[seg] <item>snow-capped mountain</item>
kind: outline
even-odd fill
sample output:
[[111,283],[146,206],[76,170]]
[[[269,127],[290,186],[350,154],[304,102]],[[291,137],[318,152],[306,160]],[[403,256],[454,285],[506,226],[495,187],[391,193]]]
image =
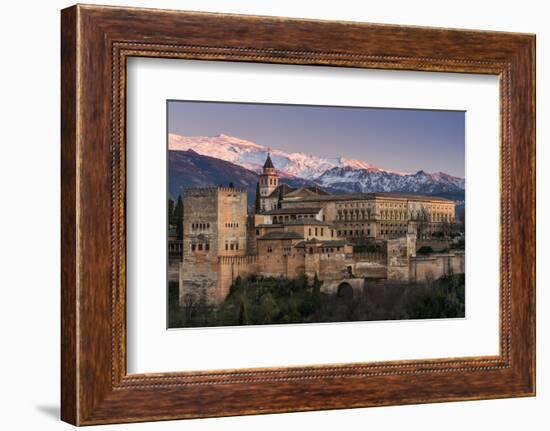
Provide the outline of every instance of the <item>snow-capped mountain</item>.
[[173,134],[169,134],[169,150],[192,150],[199,154],[218,158],[257,172],[261,170],[269,151],[276,170],[286,175],[310,180],[318,177],[328,170],[337,167],[349,167],[357,169],[369,169],[378,171],[381,170],[364,161],[342,158],[328,159],[302,153],[291,153],[276,149],[271,149],[253,142],[222,134],[212,137],[199,136],[191,137]]
[[374,171],[370,169],[356,169],[349,167],[338,168],[338,166],[327,171],[317,178],[316,182],[322,187],[339,190],[346,192],[390,192],[413,193],[432,194],[459,193],[464,191],[464,179],[458,178],[441,172],[433,174],[429,174],[423,171],[420,171],[414,174],[400,174],[392,172],[382,171]]
[[423,171],[413,173],[402,173],[381,169],[365,161],[349,159],[343,157],[330,159],[302,153],[291,153],[276,149],[270,149],[257,143],[222,134],[214,137],[197,136],[193,137],[169,134],[169,149],[174,152],[183,151],[190,151],[196,154],[222,160],[257,173],[261,171],[268,152],[270,152],[272,161],[279,172],[284,182],[296,180],[315,184],[333,192],[387,192],[416,193],[446,196],[459,200],[464,198],[465,180],[442,172],[430,174]]

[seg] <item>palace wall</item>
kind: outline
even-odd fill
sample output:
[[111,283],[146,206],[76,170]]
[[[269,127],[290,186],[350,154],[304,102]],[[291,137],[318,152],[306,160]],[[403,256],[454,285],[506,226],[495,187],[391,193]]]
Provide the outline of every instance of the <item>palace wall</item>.
[[461,274],[465,273],[465,256],[463,251],[458,251],[446,254],[436,254],[425,257],[411,257],[410,262],[410,281],[415,282],[432,281],[444,276],[455,274]]
[[210,250],[209,252],[202,250],[191,253],[184,257],[184,261],[180,263],[179,297],[179,301],[181,305],[200,302],[212,302],[216,300],[217,272],[218,271],[217,258],[214,251]]
[[365,252],[363,253],[353,253],[352,257],[353,267],[353,274],[355,277],[379,279],[386,278],[387,276],[387,257],[385,252]]
[[217,275],[217,280],[215,292],[213,296],[214,302],[218,303],[223,301],[229,293],[231,286],[237,277],[241,277],[243,280],[254,274],[259,274],[260,270],[259,260],[257,256],[248,255],[246,256],[223,256],[219,258],[216,269]]
[[409,266],[410,258],[416,255],[416,235],[413,233],[408,233],[406,236],[399,238],[387,240],[387,279],[394,281],[410,281],[410,270]]

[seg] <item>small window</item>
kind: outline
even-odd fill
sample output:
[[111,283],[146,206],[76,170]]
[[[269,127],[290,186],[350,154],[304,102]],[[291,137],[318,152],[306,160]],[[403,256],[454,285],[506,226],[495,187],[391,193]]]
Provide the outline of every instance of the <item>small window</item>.
[[240,249],[239,248],[238,242],[235,246],[236,250]]
[[226,242],[225,246],[225,250],[228,250],[229,248],[228,244]]
[[191,250],[194,251],[196,250],[196,245],[194,244],[191,245]]
[[234,250],[234,244],[231,244],[230,246],[230,250]]
[[198,249],[200,252],[203,248],[203,244],[198,244]]
[[206,245],[205,243],[205,249],[207,252],[210,248],[210,247],[208,242]]

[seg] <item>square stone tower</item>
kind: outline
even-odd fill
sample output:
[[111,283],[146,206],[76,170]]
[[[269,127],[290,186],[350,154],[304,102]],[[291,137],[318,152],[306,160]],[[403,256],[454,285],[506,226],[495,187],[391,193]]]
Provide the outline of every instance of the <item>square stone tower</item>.
[[180,268],[179,295],[180,303],[184,304],[186,297],[195,300],[209,299],[215,295],[218,267],[218,257],[223,256],[242,256],[246,254],[247,246],[247,197],[246,190],[229,187],[210,187],[208,188],[192,188],[186,190],[183,201],[184,211],[183,259]]

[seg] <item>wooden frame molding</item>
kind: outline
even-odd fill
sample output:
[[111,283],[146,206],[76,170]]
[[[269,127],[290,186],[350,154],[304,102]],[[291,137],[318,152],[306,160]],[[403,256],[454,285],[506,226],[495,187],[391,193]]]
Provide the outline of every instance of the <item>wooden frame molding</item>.
[[[230,15],[78,5],[62,11],[61,43],[62,51],[61,135],[62,139],[62,287],[62,380],[61,419],[76,425],[375,406],[535,395],[535,39],[534,35]],[[501,136],[500,352],[497,356],[277,368],[128,375],[126,371],[125,163],[126,145],[126,59],[130,56],[250,62],[492,74],[500,76]]]

